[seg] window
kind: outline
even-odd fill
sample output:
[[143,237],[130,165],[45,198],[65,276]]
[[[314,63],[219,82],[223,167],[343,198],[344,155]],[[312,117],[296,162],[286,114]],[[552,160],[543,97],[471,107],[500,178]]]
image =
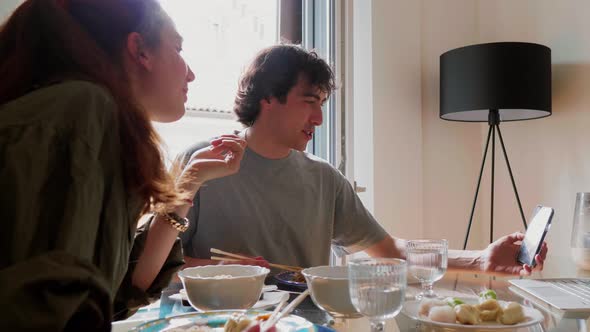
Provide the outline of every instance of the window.
[[[259,50],[282,41],[301,45],[308,49],[313,49],[334,68],[338,83],[338,51],[336,46],[337,2],[333,0],[159,0],[175,22],[179,31],[184,38],[184,57],[195,73],[197,79],[189,87],[187,113],[182,120],[169,124],[154,124],[168,146],[169,156],[173,157],[195,143],[203,141],[220,134],[240,129],[241,125],[234,119],[232,107],[238,81],[243,69]],[[323,108],[324,122],[316,131],[308,150],[343,170],[343,156],[341,142],[342,117],[340,111],[340,91],[336,90]],[[343,264],[338,257],[344,253],[336,250],[331,258],[333,264]]]
[[[318,55],[328,62],[337,75],[335,36],[336,25],[335,22],[336,4],[334,0],[302,0],[303,19],[302,30],[303,37],[302,46],[308,49],[314,49]],[[317,128],[314,138],[308,150],[315,155],[320,157],[328,161],[333,165],[338,167],[340,157],[337,151],[339,146],[338,141],[341,134],[337,131],[339,118],[337,110],[337,101],[340,91],[337,89],[327,101],[323,109],[323,125]]]
[[171,158],[194,143],[203,141],[220,134],[243,128],[233,117],[232,107],[239,77],[244,67],[259,50],[278,42],[278,16],[279,0],[159,0],[163,7],[174,21],[180,34],[184,37],[183,56],[197,77],[189,86],[186,115],[179,121],[167,124],[155,123],[156,128],[166,143]]
[[[282,42],[301,44],[308,49],[315,49],[318,54],[334,67],[334,0],[159,0],[163,7],[175,22],[178,30],[184,38],[183,55],[197,77],[189,86],[186,115],[179,121],[167,124],[155,123],[156,128],[166,143],[169,156],[172,158],[196,142],[201,142],[217,135],[241,129],[242,125],[235,121],[232,108],[239,78],[244,68],[260,49]],[[336,104],[331,97],[324,108],[324,123],[316,132],[308,150],[316,155],[336,164],[337,160],[335,144],[339,138],[335,125],[337,121]]]

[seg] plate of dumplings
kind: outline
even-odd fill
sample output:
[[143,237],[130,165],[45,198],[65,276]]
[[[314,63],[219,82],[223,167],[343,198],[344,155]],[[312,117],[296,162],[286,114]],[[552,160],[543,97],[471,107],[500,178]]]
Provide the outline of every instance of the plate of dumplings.
[[429,299],[406,301],[402,310],[404,314],[427,325],[466,331],[481,330],[514,330],[541,323],[544,319],[542,313],[531,307],[524,306],[516,302],[510,302],[497,299],[496,294],[493,290],[488,290],[479,294],[479,298],[461,298]]

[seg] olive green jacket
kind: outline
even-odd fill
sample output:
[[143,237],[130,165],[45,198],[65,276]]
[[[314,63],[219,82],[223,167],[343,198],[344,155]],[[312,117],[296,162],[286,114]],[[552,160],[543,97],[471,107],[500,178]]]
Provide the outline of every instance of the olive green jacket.
[[111,95],[104,89],[92,83],[81,81],[68,81],[40,89],[0,106],[0,327],[31,331],[92,330],[109,330],[111,320],[125,317],[136,308],[158,298],[161,290],[169,281],[172,275],[183,263],[180,245],[178,240],[153,285],[145,292],[131,286],[130,275],[142,249],[147,232],[136,230],[140,207],[138,199],[125,190],[121,157],[121,146],[115,104]]

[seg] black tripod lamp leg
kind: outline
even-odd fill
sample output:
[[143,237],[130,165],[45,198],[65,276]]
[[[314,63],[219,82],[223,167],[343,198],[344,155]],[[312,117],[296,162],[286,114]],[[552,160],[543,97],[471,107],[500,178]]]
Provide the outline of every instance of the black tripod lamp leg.
[[506,162],[510,177],[512,185],[518,205],[521,217],[525,230],[527,229],[527,225],[525,217],[523,211],[521,203],[517,189],[514,178],[509,161],[503,140],[499,126],[500,125],[496,125],[497,130],[505,160]]
[[493,230],[494,220],[494,199],[495,167],[495,127],[498,125],[494,125],[492,128],[492,146],[491,169],[491,193],[490,216],[490,243],[492,243],[494,234]]
[[465,250],[467,246],[469,236],[474,214],[474,212],[477,200],[483,172],[487,155],[490,140],[492,131],[492,126],[490,125],[488,133],[487,138],[486,144],[480,170],[479,176],[475,193],[472,207],[471,211],[468,225],[463,248]]

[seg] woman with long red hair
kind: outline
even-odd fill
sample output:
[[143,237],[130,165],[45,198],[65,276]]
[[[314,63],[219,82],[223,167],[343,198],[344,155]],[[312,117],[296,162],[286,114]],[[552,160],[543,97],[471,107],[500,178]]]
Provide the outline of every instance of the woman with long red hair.
[[[169,17],[155,0],[27,0],[17,8],[0,29],[0,309],[0,326],[17,330],[74,331],[110,330],[111,319],[124,317],[135,308],[155,299],[174,273],[183,263],[177,235],[187,227],[186,215],[195,194],[203,182],[237,172],[246,142],[236,136],[223,136],[204,149],[196,152],[175,178],[167,172],[160,149],[160,141],[150,121],[173,122],[183,116],[188,84],[196,78],[181,56],[182,40]],[[137,230],[138,218],[148,212],[154,212],[147,223]]]

